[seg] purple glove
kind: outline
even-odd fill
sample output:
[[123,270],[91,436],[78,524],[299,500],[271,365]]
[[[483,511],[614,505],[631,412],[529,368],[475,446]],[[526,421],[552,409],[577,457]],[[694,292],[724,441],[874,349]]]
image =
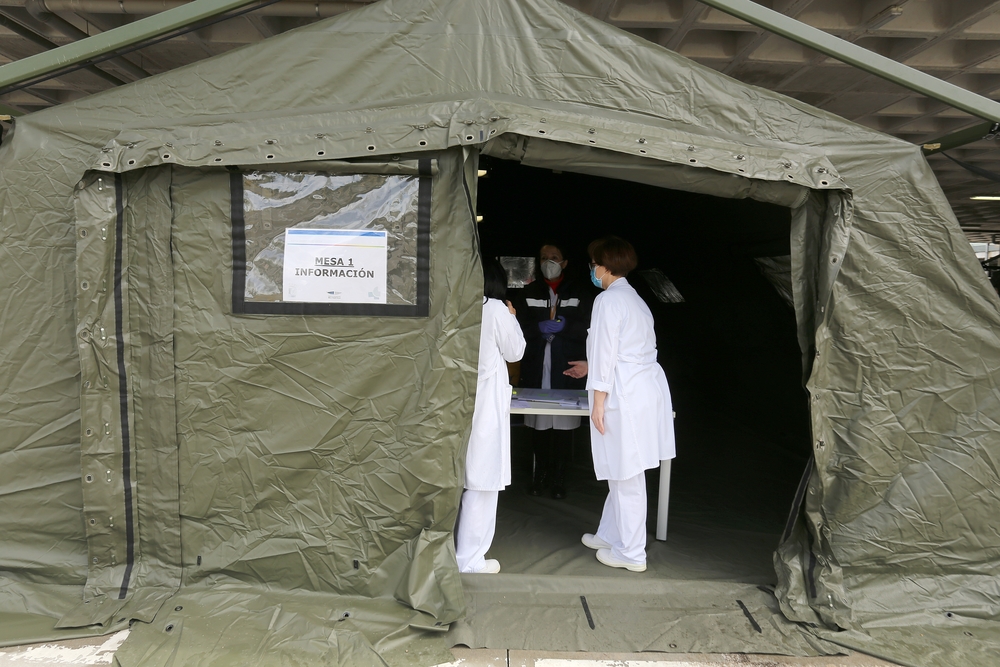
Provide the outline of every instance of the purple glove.
[[540,330],[543,334],[552,335],[561,332],[565,326],[565,320],[561,317],[557,317],[556,319],[540,321],[538,325]]

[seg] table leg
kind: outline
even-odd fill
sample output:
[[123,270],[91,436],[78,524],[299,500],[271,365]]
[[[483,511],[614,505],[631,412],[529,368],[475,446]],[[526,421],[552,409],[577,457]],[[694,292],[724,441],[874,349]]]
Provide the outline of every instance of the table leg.
[[667,531],[671,469],[672,460],[662,460],[660,464],[660,475],[658,501],[656,524],[656,540],[666,541],[667,537]]

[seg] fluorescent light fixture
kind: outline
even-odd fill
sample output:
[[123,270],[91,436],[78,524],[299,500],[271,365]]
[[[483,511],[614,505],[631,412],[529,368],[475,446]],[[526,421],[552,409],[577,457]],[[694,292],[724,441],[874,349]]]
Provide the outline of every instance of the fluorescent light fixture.
[[898,17],[902,15],[904,9],[900,6],[891,6],[872,17],[863,27],[867,30],[875,30],[883,26]]
[[971,200],[980,201],[1000,201],[1000,195],[983,195],[981,196],[976,196],[970,197]]

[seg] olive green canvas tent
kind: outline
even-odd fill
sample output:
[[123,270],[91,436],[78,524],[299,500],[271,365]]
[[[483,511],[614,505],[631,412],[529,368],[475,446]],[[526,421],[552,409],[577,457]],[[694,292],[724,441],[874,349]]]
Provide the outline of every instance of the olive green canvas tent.
[[[919,148],[768,91],[744,85],[550,0],[388,0],[165,74],[19,119],[0,149],[0,536],[0,641],[5,644],[112,631],[139,620],[118,659],[122,664],[435,662],[466,615],[471,583],[457,574],[452,541],[475,389],[482,287],[475,220],[479,155],[720,197],[770,202],[790,209],[791,282],[814,454],[775,559],[774,619],[757,635],[806,636],[798,645],[829,652],[832,641],[916,664],[976,664],[996,649],[1000,588],[1000,307]],[[685,639],[643,646],[660,650],[767,650],[725,632],[675,601],[671,626]],[[583,584],[552,577],[519,598],[525,619],[544,624],[532,601]],[[655,582],[614,579],[611,591],[659,609]],[[678,582],[671,589],[694,606],[711,607],[712,586]],[[349,239],[359,258],[319,252],[325,234]],[[573,648],[597,649],[582,620]],[[316,275],[338,278],[336,289],[315,288]],[[504,579],[489,582],[499,599]]]

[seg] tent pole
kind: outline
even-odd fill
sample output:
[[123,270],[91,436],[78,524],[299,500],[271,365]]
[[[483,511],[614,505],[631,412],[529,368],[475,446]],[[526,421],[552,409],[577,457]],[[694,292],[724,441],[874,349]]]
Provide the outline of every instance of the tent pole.
[[754,25],[911,90],[946,103],[982,119],[1000,123],[1000,104],[987,98],[878,54],[748,0],[698,0],[703,3]]
[[35,78],[115,51],[173,31],[212,17],[250,5],[260,3],[262,0],[194,0],[186,4],[61,47],[0,66],[0,90]]
[[944,136],[922,144],[924,155],[930,155],[978,141],[984,139],[995,139],[1000,133],[1000,123],[985,122]]

